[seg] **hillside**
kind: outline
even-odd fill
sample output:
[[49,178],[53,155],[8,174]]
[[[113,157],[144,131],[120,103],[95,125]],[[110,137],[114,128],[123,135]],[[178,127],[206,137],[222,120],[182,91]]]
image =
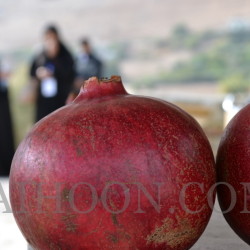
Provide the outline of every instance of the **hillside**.
[[211,28],[224,29],[236,18],[243,18],[250,21],[250,2],[245,0],[212,0],[208,1],[192,0],[128,0],[124,1],[120,0],[45,0],[0,0],[0,30],[1,34],[0,45],[0,53],[15,49],[30,47],[39,41],[41,30],[45,23],[52,21],[57,22],[62,28],[63,34],[67,41],[74,44],[83,35],[88,35],[95,40],[103,43],[113,41],[123,41],[167,36],[172,27],[179,23],[184,23],[195,30],[199,30]]

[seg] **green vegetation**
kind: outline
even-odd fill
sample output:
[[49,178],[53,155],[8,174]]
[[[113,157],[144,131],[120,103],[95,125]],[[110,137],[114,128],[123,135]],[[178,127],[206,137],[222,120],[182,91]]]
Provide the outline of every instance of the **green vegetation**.
[[226,92],[235,93],[239,93],[249,91],[250,87],[250,79],[245,78],[242,74],[234,74],[236,75],[231,75],[227,78],[223,79],[220,83],[220,88],[221,86],[222,91]]
[[245,29],[228,32],[217,32],[213,31],[197,32],[193,32],[183,25],[180,25],[175,28],[165,44],[168,49],[172,50],[181,51],[179,50],[189,51],[192,55],[191,59],[183,62],[179,62],[169,71],[161,71],[154,75],[147,75],[142,78],[137,80],[135,84],[139,87],[143,86],[152,87],[156,84],[161,84],[198,82],[217,82],[221,85],[221,89],[227,92],[236,92],[245,91],[249,88],[250,70],[250,30]]
[[21,99],[21,94],[26,85],[28,80],[27,65],[25,64],[21,64],[13,73],[10,80],[10,99],[12,114],[15,138],[15,143],[17,146],[29,130],[31,127],[33,123],[34,105],[30,104],[23,104],[20,99]]
[[202,32],[194,32],[186,26],[182,24],[180,24],[173,28],[171,35],[168,39],[168,43],[171,49],[181,49],[196,50],[200,49],[206,45],[210,42],[213,42],[217,37],[218,39],[218,34],[214,31],[210,31],[210,30]]

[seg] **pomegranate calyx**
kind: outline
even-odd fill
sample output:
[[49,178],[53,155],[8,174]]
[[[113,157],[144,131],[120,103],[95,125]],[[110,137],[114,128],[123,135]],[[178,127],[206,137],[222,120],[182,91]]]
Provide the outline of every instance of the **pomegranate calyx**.
[[82,87],[78,96],[75,100],[74,102],[76,102],[80,100],[87,99],[98,98],[106,96],[123,95],[124,95],[128,94],[125,89],[124,87],[120,76],[112,76],[109,78],[102,78],[98,79],[97,77],[92,77],[85,81],[83,86]]

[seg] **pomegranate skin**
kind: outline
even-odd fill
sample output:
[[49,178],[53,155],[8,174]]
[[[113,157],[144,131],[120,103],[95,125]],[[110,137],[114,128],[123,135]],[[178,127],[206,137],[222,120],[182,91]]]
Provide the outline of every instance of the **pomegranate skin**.
[[225,219],[238,236],[250,245],[250,105],[247,105],[230,121],[224,132],[219,146],[216,160],[217,174],[218,182],[224,182],[218,186],[217,189],[219,202],[221,209],[224,213]]
[[47,250],[51,249],[80,250],[111,249],[146,250],[155,249],[180,250],[189,249],[200,237],[210,218],[215,195],[210,191],[210,206],[207,200],[208,191],[215,182],[215,162],[209,142],[197,122],[189,115],[174,105],[158,99],[127,94],[119,77],[111,77],[111,79],[101,80],[90,78],[73,103],[54,112],[37,123],[18,148],[13,160],[10,176],[10,199],[16,221],[26,240],[36,249]]

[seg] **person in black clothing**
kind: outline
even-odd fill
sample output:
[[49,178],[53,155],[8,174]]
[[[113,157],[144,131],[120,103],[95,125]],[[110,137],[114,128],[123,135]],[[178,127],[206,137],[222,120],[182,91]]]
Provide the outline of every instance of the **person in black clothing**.
[[80,43],[81,47],[81,51],[80,53],[76,59],[76,75],[77,73],[76,79],[74,83],[74,87],[67,100],[67,103],[71,103],[78,94],[80,89],[83,85],[85,81],[94,76],[101,78],[102,76],[102,71],[103,65],[101,61],[94,54],[91,47],[88,39],[84,38],[85,39],[82,39]]
[[7,81],[6,77],[7,79],[8,72],[5,72],[2,68],[0,63],[0,176],[8,176],[9,174],[12,158],[14,154],[14,142],[12,130],[12,124],[10,111],[8,94]]
[[86,38],[81,41],[81,45],[82,51],[79,55],[77,59],[76,66],[77,76],[83,80],[86,80],[90,78],[91,77],[95,76],[99,78],[101,77],[102,71],[102,63],[93,53],[89,42]]
[[65,105],[66,100],[72,88],[75,77],[75,72],[74,61],[70,53],[61,40],[57,28],[54,26],[49,26],[45,29],[44,38],[44,48],[42,52],[36,56],[32,63],[30,71],[31,81],[34,86],[36,86],[37,91],[36,100],[36,121],[38,121],[53,111]]

